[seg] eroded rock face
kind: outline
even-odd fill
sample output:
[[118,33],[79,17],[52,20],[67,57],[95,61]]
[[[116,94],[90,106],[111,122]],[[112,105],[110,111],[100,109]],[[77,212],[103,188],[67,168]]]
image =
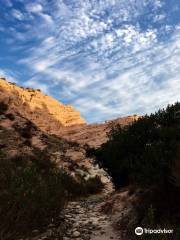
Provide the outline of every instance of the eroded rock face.
[[[31,153],[35,147],[41,151],[46,151],[50,156],[51,160],[56,162],[58,166],[68,170],[73,175],[80,175],[87,179],[97,176],[100,176],[101,180],[105,185],[104,192],[105,194],[113,191],[113,186],[111,180],[105,171],[95,164],[93,159],[87,158],[84,146],[86,144],[95,147],[97,147],[108,140],[107,134],[110,130],[113,124],[120,124],[125,125],[130,123],[138,118],[137,116],[131,116],[117,119],[112,121],[108,121],[102,124],[86,124],[84,119],[81,118],[80,113],[75,111],[72,106],[66,106],[51,97],[44,94],[39,90],[27,89],[19,87],[14,84],[10,83],[3,79],[0,79],[0,102],[8,106],[8,110],[4,114],[0,114],[0,139],[0,143],[4,149],[5,152],[12,156],[25,153]],[[4,142],[6,142],[6,146],[3,146]]]
[[[6,155],[10,158],[14,158],[18,156],[36,155],[41,156],[45,156],[51,160],[51,161],[56,163],[59,168],[66,170],[70,175],[76,179],[81,179],[88,180],[97,176],[100,178],[104,186],[102,194],[106,195],[113,191],[113,185],[110,178],[104,170],[99,168],[99,166],[95,165],[94,160],[86,157],[86,153],[83,147],[78,144],[69,142],[63,139],[43,133],[38,127],[31,122],[17,115],[9,108],[4,114],[0,114],[0,152]],[[14,118],[13,120],[8,119],[9,113],[13,114]]]
[[111,128],[113,124],[118,124],[125,125],[129,124],[135,120],[136,120],[140,117],[136,115],[111,120],[101,124],[86,124],[85,120],[80,116],[80,113],[75,110],[72,106],[68,105],[64,105],[53,98],[44,94],[39,90],[32,89],[19,87],[12,83],[10,83],[5,80],[0,78],[0,102],[2,101],[6,103],[13,111],[32,122],[39,128],[44,132],[48,134],[53,134],[59,137],[64,138],[69,141],[77,142],[82,145],[88,144],[93,147],[97,147],[106,142],[108,139],[107,135]]
[[[35,107],[35,112],[31,109],[26,101],[28,101],[29,93],[27,89],[24,90],[6,82],[7,81],[2,80],[0,86],[0,150],[11,158],[22,155],[33,155],[37,153],[41,155],[46,153],[51,161],[56,162],[57,166],[66,170],[71,175],[76,178],[81,178],[87,180],[96,176],[98,176],[102,179],[104,186],[103,194],[109,193],[113,190],[113,186],[106,172],[95,165],[94,160],[86,157],[86,153],[84,147],[75,142],[70,142],[59,136],[51,135],[57,129],[59,130],[63,127],[53,129],[54,125],[53,120],[48,122],[48,126],[52,127],[53,131],[48,132],[41,123],[40,119],[42,120],[42,124],[45,124],[45,120],[44,122],[40,115],[38,121],[33,120],[37,110]],[[26,99],[24,101],[25,105],[23,105],[22,98]],[[34,98],[36,99],[39,94]]]
[[80,116],[80,113],[75,110],[72,106],[68,105],[64,105],[53,98],[44,94],[39,90],[29,89],[31,88],[25,88],[19,87],[12,83],[10,83],[3,79],[0,79],[0,101],[4,102],[13,108],[15,112],[20,113],[24,117],[31,121],[41,129],[47,133],[54,134],[58,135],[62,126],[68,126],[86,124],[85,120]]
[[62,137],[70,141],[74,141],[79,143],[79,144],[83,145],[87,144],[92,147],[98,147],[102,144],[106,142],[108,139],[108,134],[110,131],[113,125],[115,125],[119,124],[124,126],[129,124],[138,119],[140,117],[136,115],[132,115],[134,116],[130,116],[119,118],[114,120],[106,121],[105,123],[99,124],[91,124],[87,125],[72,126],[64,128],[61,129],[61,134],[60,132],[61,137]]

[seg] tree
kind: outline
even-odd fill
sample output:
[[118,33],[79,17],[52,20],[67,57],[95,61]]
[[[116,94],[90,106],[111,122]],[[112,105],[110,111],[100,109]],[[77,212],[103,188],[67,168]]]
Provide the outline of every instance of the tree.
[[176,155],[177,145],[180,138],[179,134],[180,120],[180,103],[176,103],[173,105],[168,105],[166,109],[162,109],[155,113],[150,115],[146,115],[127,126],[123,127],[119,125],[113,127],[109,134],[109,140],[98,149],[88,150],[95,155],[99,164],[105,168],[112,177],[117,187],[126,185],[129,183],[135,183],[143,186],[157,184],[155,185],[165,186],[170,183],[172,169]]

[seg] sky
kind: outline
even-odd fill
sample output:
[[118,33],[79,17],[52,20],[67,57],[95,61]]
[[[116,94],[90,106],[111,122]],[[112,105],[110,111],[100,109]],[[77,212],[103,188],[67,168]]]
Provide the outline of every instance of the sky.
[[102,122],[109,119],[135,114],[143,114],[153,112],[167,105],[180,100],[180,0],[35,0],[0,0],[0,76],[25,87],[31,87],[40,89],[45,93],[54,97],[63,103],[73,105],[88,122]]

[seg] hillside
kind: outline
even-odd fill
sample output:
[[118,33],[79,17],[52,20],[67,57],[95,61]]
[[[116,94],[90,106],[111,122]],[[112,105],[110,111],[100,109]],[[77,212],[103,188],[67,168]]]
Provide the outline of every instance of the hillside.
[[91,146],[97,147],[108,140],[107,135],[113,125],[116,124],[126,125],[131,123],[139,118],[137,115],[125,117],[107,121],[101,124],[88,124],[72,106],[68,105],[64,105],[50,96],[43,94],[40,90],[36,89],[24,88],[18,86],[13,83],[8,82],[4,79],[0,79],[0,100],[7,104],[15,113],[27,119],[36,125],[40,129],[47,134],[56,135],[56,136],[64,138],[69,141],[77,142],[82,145],[87,144]]
[[[14,174],[14,170],[10,167],[15,166],[15,175],[12,176],[19,185],[22,182],[24,190],[29,192],[28,186],[24,185],[26,183],[28,175],[32,177],[29,168],[33,164],[40,166],[40,173],[38,169],[36,182],[41,177],[48,182],[48,193],[42,196],[44,198],[40,204],[46,205],[46,201],[51,205],[51,201],[45,199],[50,195],[51,183],[46,175],[42,172],[51,170],[51,163],[55,164],[59,170],[65,171],[72,179],[66,176],[62,188],[65,189],[61,192],[53,185],[54,193],[60,194],[62,201],[66,201],[65,193],[70,190],[70,195],[75,194],[79,197],[84,194],[84,198],[88,194],[93,194],[97,192],[99,197],[103,198],[113,192],[114,188],[111,179],[103,168],[100,168],[93,158],[87,157],[85,145],[87,144],[96,148],[108,140],[107,134],[114,124],[128,125],[138,118],[137,116],[131,116],[110,121],[100,124],[86,124],[79,114],[70,106],[66,106],[51,97],[44,94],[39,90],[28,89],[20,87],[8,82],[4,79],[0,79],[0,168],[2,181],[4,185],[2,185],[2,195],[7,199],[7,189],[3,189],[6,182],[8,176]],[[103,233],[103,237],[114,235],[110,219],[99,213],[99,208],[96,201],[92,201],[89,206],[84,202],[76,202],[75,206],[80,204],[79,211],[84,213],[88,210],[88,215],[83,217],[93,223],[83,223],[78,228],[74,228],[73,224],[67,218],[67,231],[74,231],[78,230],[83,236],[88,237],[91,235],[91,228],[94,227],[93,233],[101,238],[101,233],[97,230],[102,226],[101,218],[105,219],[103,223],[108,225],[107,231]],[[6,232],[12,230],[11,224],[14,220],[14,215],[10,212],[11,219],[5,217],[4,223],[0,224],[0,233],[4,235],[4,239],[10,239],[13,236],[7,237]],[[20,191],[13,185],[12,191],[17,191],[13,196],[9,195],[9,200],[0,203],[0,212],[4,213],[7,201],[15,201],[20,204],[18,208],[24,207],[22,202],[16,199],[16,194]],[[36,184],[32,184],[29,180],[35,194],[29,204],[27,195],[26,203],[37,207],[39,203],[36,198]],[[14,225],[14,229],[18,227],[24,219],[22,215],[18,221]],[[66,210],[68,214],[65,218],[69,215],[73,215],[71,204]],[[58,228],[65,225],[58,221]],[[46,215],[50,214],[49,210],[42,213]],[[89,226],[90,233],[85,233]],[[57,227],[53,234],[57,235]],[[29,215],[28,206],[25,210]],[[45,234],[49,234],[48,230],[45,229]],[[8,175],[4,173],[6,167]],[[25,175],[23,171],[28,171]],[[8,219],[9,224],[5,223]],[[39,214],[43,214],[41,213],[37,208]],[[44,215],[39,217],[43,219]],[[27,227],[30,230],[32,226]],[[33,211],[37,211],[35,207]],[[32,214],[31,220],[34,218]],[[35,224],[37,228],[40,226]],[[78,217],[75,214],[74,218]],[[16,236],[19,236],[19,231]]]
[[85,120],[81,117],[79,112],[75,111],[72,106],[66,106],[51,97],[44,94],[39,90],[20,87],[13,83],[8,82],[4,79],[0,79],[0,98],[1,108],[3,107],[3,103],[6,109],[1,111],[0,118],[0,125],[1,129],[0,134],[0,143],[1,149],[11,157],[26,153],[31,154],[36,148],[39,151],[48,152],[51,160],[57,163],[59,167],[67,169],[72,175],[80,174],[87,177],[92,176],[99,175],[109,192],[112,190],[112,185],[104,170],[99,168],[94,162],[94,160],[86,157],[86,152],[84,145],[88,144],[89,146],[98,147],[103,143],[105,143],[108,139],[107,135],[113,125],[119,124],[122,125],[127,125],[138,119],[139,117],[135,115],[107,121],[101,124],[86,124]]
[[93,159],[86,157],[85,149],[74,139],[63,138],[63,129],[69,129],[69,127],[63,127],[63,124],[78,124],[74,127],[79,129],[79,126],[85,126],[85,121],[81,118],[79,113],[73,110],[73,107],[65,106],[54,99],[42,93],[38,90],[26,89],[19,87],[2,79],[0,81],[0,148],[3,153],[5,153],[10,157],[14,157],[26,154],[31,154],[35,151],[48,153],[50,160],[56,163],[59,167],[67,170],[71,175],[76,176],[80,175],[88,179],[89,177],[100,176],[105,186],[105,193],[106,191],[106,186],[108,190],[112,191],[112,185],[104,170],[95,165]]
[[43,94],[40,90],[36,89],[26,88],[20,87],[13,83],[8,82],[4,79],[0,79],[0,101],[4,100],[3,101],[10,106],[15,112],[19,113],[31,121],[35,124],[42,130],[48,133],[54,134],[63,126],[69,126],[81,124],[86,124],[85,120],[81,117],[79,112],[78,112],[70,105],[64,105],[50,96]]
[[60,136],[61,136],[69,141],[73,141],[77,142],[82,145],[88,144],[89,146],[94,147],[98,147],[102,144],[106,142],[108,140],[108,136],[107,135],[113,126],[119,124],[123,126],[127,125],[131,123],[139,118],[139,116],[135,115],[131,116],[130,116],[119,118],[114,120],[106,121],[105,123],[99,124],[90,124],[74,126],[71,126],[67,128],[62,128],[61,131]]
[[[18,113],[10,106],[1,104],[4,102],[0,102],[1,113],[0,114],[0,148],[2,152],[7,154],[10,157],[15,157],[21,155],[28,154],[32,154],[34,150],[39,152],[44,152],[48,153],[49,158],[54,162],[61,168],[65,169],[72,175],[81,175],[87,178],[97,175],[101,175],[104,182],[109,182],[104,171],[96,166],[94,166],[93,159],[87,158],[85,151],[80,145],[74,142],[70,142],[65,139],[44,133],[41,129],[28,119]],[[7,110],[3,113],[2,106],[7,106]]]

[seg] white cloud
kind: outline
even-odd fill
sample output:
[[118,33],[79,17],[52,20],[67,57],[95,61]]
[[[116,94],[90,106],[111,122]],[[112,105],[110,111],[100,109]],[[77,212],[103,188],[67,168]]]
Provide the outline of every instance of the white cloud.
[[26,5],[26,10],[30,13],[41,13],[43,10],[43,8],[41,4],[37,3],[30,3]]
[[[173,29],[172,25],[163,24],[159,29],[153,28],[153,24],[142,28],[139,20],[149,4],[153,10],[151,17],[153,21],[163,21],[166,17],[160,10],[163,5],[162,1],[154,0],[144,0],[140,1],[132,0],[102,0],[98,1],[94,0],[90,1],[83,0],[71,1],[53,1],[39,0],[35,3],[27,4],[26,9],[29,15],[34,17],[32,19],[32,24],[27,30],[27,38],[23,39],[22,33],[16,34],[16,38],[23,41],[32,40],[36,43],[25,51],[25,59],[21,59],[17,62],[28,67],[32,77],[25,84],[32,87],[39,88],[50,94],[55,93],[61,100],[65,100],[75,105],[84,115],[89,117],[90,121],[97,121],[129,114],[149,112],[174,101],[178,100],[180,87],[178,77],[180,65],[179,59],[179,28],[177,24]],[[169,42],[159,40],[159,35],[174,32],[169,38]]]
[[0,78],[6,78],[8,81],[16,83],[18,82],[16,78],[15,74],[8,70],[4,69],[0,69]]
[[22,19],[23,21],[24,17],[23,13],[16,9],[13,9],[12,12],[13,17],[21,21]]
[[32,14],[34,14],[40,16],[44,22],[44,24],[51,24],[51,25],[53,24],[53,20],[52,16],[51,16],[43,11],[45,10],[45,9],[42,4],[38,3],[30,3],[26,5],[26,9],[27,11],[30,15],[32,18]]
[[49,89],[48,91],[49,87],[48,84],[42,83],[38,80],[37,81],[36,77],[34,77],[32,78],[26,82],[26,85],[27,87],[31,87],[37,89],[41,89],[44,93],[49,94]]
[[41,13],[40,16],[44,19],[47,24],[53,24],[53,20],[51,16],[47,14]]
[[158,9],[162,7],[164,4],[165,3],[161,0],[153,0],[154,8],[154,9]]
[[[104,76],[98,78],[98,85],[93,85],[93,77],[87,75],[89,73],[84,73],[84,85],[78,88],[77,88],[74,93],[76,97],[78,93],[83,93],[82,97],[74,101],[74,103],[78,109],[80,109],[83,115],[90,115],[91,121],[98,121],[107,118],[114,118],[122,115],[126,115],[136,113],[140,114],[142,113],[151,112],[167,105],[168,103],[172,103],[179,100],[180,83],[179,74],[180,62],[179,58],[180,50],[179,34],[177,33],[169,43],[165,44],[157,44],[152,48],[139,53],[139,56],[135,55],[132,57],[133,65],[130,69],[126,70],[126,71],[122,69],[121,63],[117,64],[109,70],[109,74],[118,69],[119,69],[117,77],[110,80]],[[73,77],[72,81],[68,85],[68,89],[74,91],[73,79],[74,79],[74,84],[82,79],[83,79],[83,75],[80,79],[78,74],[73,72],[71,75]],[[128,60],[124,67],[128,67],[129,63]],[[63,76],[68,76],[68,72]],[[111,105],[111,101],[114,101],[113,105]],[[142,59],[141,63],[138,59]],[[155,78],[159,78],[157,82]]]
[[166,15],[164,14],[158,14],[160,15],[155,15],[154,18],[154,22],[159,22],[165,19],[166,17]]

